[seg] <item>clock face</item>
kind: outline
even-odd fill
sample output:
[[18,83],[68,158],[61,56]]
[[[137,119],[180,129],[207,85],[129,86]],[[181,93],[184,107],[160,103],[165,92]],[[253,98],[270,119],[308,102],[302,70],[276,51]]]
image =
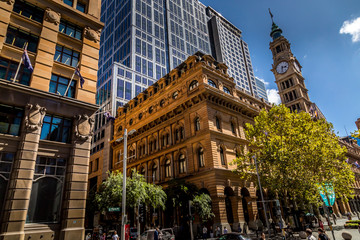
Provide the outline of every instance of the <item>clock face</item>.
[[295,60],[294,65],[295,69],[299,72],[300,72],[300,68],[297,62]]
[[281,62],[277,65],[276,70],[277,72],[281,74],[286,72],[287,71],[289,66],[288,62],[282,61],[284,62]]

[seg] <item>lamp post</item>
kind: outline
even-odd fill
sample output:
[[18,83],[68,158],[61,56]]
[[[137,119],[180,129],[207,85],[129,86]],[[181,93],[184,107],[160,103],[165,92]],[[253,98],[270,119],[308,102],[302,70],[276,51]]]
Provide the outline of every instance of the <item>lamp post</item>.
[[268,229],[269,239],[270,237],[270,226],[267,216],[267,211],[266,206],[263,195],[261,184],[258,168],[256,157],[255,155],[254,157],[255,163],[257,175],[259,187],[260,194],[261,196],[261,200],[263,205],[265,217],[266,223]]
[[128,134],[126,127],[124,130],[124,136],[116,140],[118,142],[122,142],[120,141],[124,140],[124,144],[123,163],[123,184],[122,203],[122,221],[121,236],[121,240],[125,240],[125,234],[126,212],[126,178],[127,158],[127,137],[135,133],[136,131],[135,129],[131,130]]

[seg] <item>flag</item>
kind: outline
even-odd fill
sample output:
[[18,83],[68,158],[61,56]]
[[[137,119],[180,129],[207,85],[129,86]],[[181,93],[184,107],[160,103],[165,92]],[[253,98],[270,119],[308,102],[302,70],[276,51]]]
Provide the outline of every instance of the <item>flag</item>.
[[76,75],[79,76],[80,80],[80,85],[82,89],[83,87],[83,85],[85,82],[84,78],[81,76],[80,71],[78,67],[76,67],[75,72]]
[[108,121],[111,120],[115,120],[115,116],[114,118],[109,112],[105,112],[104,115],[107,119]]
[[357,168],[360,168],[360,166],[357,160],[354,164]]
[[27,52],[26,48],[25,47],[22,57],[23,63],[25,67],[26,68],[32,72],[33,71],[33,67],[32,66],[28,55]]

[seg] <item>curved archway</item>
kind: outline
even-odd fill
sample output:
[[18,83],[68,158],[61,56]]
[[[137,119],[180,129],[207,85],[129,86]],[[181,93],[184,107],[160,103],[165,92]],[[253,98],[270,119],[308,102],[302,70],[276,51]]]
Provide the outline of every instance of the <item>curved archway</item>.
[[242,205],[243,209],[244,219],[247,224],[249,223],[250,219],[250,214],[248,201],[250,198],[250,194],[247,188],[244,187],[242,188],[241,189]]
[[234,218],[233,214],[232,203],[230,197],[235,196],[233,189],[230,187],[225,187],[224,191],[225,197],[225,206],[226,210],[227,220],[229,224],[233,224],[234,222]]

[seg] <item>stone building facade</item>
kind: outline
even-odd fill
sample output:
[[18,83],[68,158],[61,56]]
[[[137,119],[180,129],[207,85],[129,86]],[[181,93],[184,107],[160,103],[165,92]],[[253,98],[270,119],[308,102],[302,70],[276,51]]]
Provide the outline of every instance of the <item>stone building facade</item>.
[[[103,25],[100,21],[100,0],[66,0],[62,1],[42,0],[6,0],[0,2],[0,197],[0,239],[8,240],[41,239],[84,239],[84,223],[88,170],[93,121],[91,117],[97,109],[95,102],[100,32]],[[26,69],[24,64],[19,64],[25,45],[33,70]],[[73,74],[78,66],[85,82],[81,86],[79,77]],[[14,77],[19,65],[19,71],[15,80]]]
[[[215,213],[213,224],[225,226],[229,229],[237,229],[238,224],[246,221],[253,220],[257,212],[256,201],[256,190],[253,183],[244,181],[231,171],[236,167],[230,163],[236,158],[236,154],[243,152],[246,144],[244,129],[245,123],[252,123],[254,118],[261,109],[269,107],[264,101],[251,96],[236,88],[233,78],[229,77],[226,65],[215,61],[211,56],[200,53],[196,53],[180,65],[136,97],[125,106],[118,109],[118,116],[114,122],[113,159],[113,169],[122,171],[122,160],[123,144],[115,141],[124,135],[124,128],[137,131],[128,138],[128,175],[131,169],[135,169],[146,177],[147,181],[159,184],[166,188],[169,181],[173,179],[183,179],[194,184],[201,190],[211,195],[213,212]],[[164,213],[159,216],[160,223],[164,226],[174,223]]]

